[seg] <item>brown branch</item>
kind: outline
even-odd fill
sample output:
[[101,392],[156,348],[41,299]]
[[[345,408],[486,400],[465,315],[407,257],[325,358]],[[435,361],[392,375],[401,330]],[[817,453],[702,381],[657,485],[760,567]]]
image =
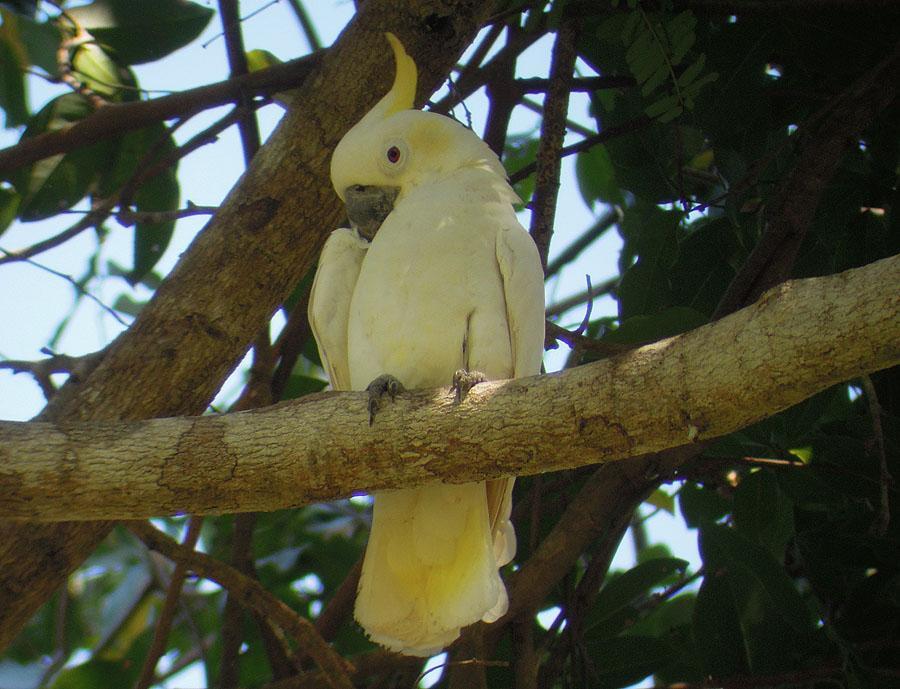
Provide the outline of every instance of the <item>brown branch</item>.
[[561,152],[566,131],[565,123],[567,118],[570,87],[576,61],[577,25],[574,20],[564,20],[559,27],[551,56],[550,77],[551,84],[547,94],[537,154],[537,164],[535,190],[530,206],[532,214],[529,231],[537,246],[543,268],[546,269],[548,252],[553,230],[559,186]]
[[169,537],[146,523],[132,522],[126,525],[149,549],[157,551],[173,561],[184,564],[187,569],[202,577],[214,581],[230,592],[244,607],[253,610],[274,621],[293,637],[323,672],[325,682],[335,689],[353,689],[347,673],[353,669],[331,648],[322,639],[308,620],[299,616],[284,603],[266,590],[255,580],[241,573],[232,567],[205,554],[186,549]]
[[271,378],[271,394],[273,401],[281,400],[292,371],[301,352],[311,336],[311,330],[307,315],[311,284],[311,280],[299,300],[290,313],[286,324],[273,347],[278,352],[278,362]]
[[150,100],[107,105],[69,127],[22,140],[18,144],[0,150],[0,176],[5,177],[15,170],[47,157],[76,149],[169,119],[190,117],[204,110],[228,104],[237,98],[272,94],[287,89],[296,88],[320,62],[323,53],[314,53],[302,58],[213,84]]
[[[182,562],[177,562],[170,580],[163,605],[156,623],[152,640],[139,676],[134,685],[135,689],[147,689],[154,683],[156,665],[164,653],[187,572],[187,566]],[[192,516],[189,520],[187,530],[181,547],[188,550],[193,551],[199,538],[204,518],[197,516]]]
[[56,388],[51,379],[51,375],[57,373],[66,373],[78,380],[84,379],[88,374],[99,362],[103,355],[103,350],[78,357],[61,354],[53,354],[48,358],[35,361],[21,360],[10,360],[0,361],[0,369],[10,369],[14,374],[21,373],[28,373],[33,376],[48,400],[55,394]]
[[[800,402],[833,385],[900,362],[900,299],[883,285],[900,283],[899,256],[831,276],[793,281],[772,290],[753,306],[697,329],[613,357],[551,375],[476,385],[461,405],[449,389],[409,390],[379,412],[377,423],[369,427],[365,392],[320,393],[260,410],[225,415],[77,424],[0,422],[4,472],[0,476],[0,517],[37,520],[131,518],[176,512],[202,513],[270,510],[390,488],[413,487],[437,479],[462,482],[540,473],[625,458],[703,442],[732,432]],[[53,471],[64,460],[67,472]],[[477,447],[465,439],[480,438]]]

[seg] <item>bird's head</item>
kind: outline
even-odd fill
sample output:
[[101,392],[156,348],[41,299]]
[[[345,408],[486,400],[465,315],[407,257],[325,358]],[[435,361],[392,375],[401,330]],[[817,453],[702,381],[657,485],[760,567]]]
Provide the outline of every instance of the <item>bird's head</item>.
[[397,38],[389,32],[387,38],[393,50],[396,67],[395,79],[391,89],[360,121],[346,133],[335,149],[331,163],[331,179],[336,192],[345,203],[350,222],[362,236],[371,239],[393,207],[394,203],[416,186],[438,180],[442,177],[466,166],[485,166],[505,178],[505,173],[497,158],[487,145],[472,132],[453,120],[438,114],[413,110],[417,79],[416,65]]

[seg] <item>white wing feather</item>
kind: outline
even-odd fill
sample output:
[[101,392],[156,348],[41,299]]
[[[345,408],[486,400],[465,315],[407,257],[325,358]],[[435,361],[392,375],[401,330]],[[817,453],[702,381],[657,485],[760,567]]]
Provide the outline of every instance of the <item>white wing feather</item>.
[[354,229],[341,228],[332,232],[322,250],[310,295],[308,314],[310,326],[318,347],[321,360],[334,390],[350,390],[347,332],[350,304],[362,263],[369,245]]

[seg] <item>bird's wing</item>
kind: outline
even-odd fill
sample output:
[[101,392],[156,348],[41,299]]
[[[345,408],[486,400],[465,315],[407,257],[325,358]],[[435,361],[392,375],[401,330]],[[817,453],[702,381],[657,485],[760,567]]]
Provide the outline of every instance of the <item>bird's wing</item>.
[[545,321],[543,272],[536,246],[528,233],[519,225],[502,228],[498,231],[496,241],[496,256],[503,283],[513,362],[513,374],[515,378],[537,375],[540,371],[544,345],[544,325]]
[[317,344],[322,363],[334,390],[350,390],[347,331],[350,305],[362,262],[369,244],[352,229],[340,228],[331,233],[322,250],[310,295],[308,314],[310,326]]
[[[516,224],[499,230],[496,239],[496,257],[503,284],[513,364],[513,376],[517,378],[540,374],[544,340],[544,292],[543,271],[535,244],[524,228]],[[516,546],[515,533],[510,521],[513,479],[502,479],[487,482],[486,491],[495,556],[498,566],[508,563],[515,554]],[[504,608],[496,612],[505,613]]]

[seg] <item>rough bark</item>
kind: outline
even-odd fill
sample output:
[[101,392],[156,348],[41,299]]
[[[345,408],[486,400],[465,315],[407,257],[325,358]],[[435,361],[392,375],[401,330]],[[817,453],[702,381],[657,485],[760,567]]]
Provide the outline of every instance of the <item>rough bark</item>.
[[217,416],[183,417],[135,422],[77,423],[1,423],[0,432],[0,515],[23,519],[128,519],[175,512],[210,513],[277,509],[369,491],[417,485],[438,479],[459,482],[538,473],[633,457],[706,440],[740,429],[846,379],[900,363],[900,293],[884,286],[900,284],[900,255],[832,276],[788,282],[766,293],[758,302],[720,321],[609,359],[556,374],[478,385],[460,405],[448,389],[409,392],[380,412],[373,427],[368,425],[365,393],[324,393],[260,410]]
[[[388,88],[393,69],[383,31],[397,33],[420,68],[419,100],[443,80],[463,50],[469,45],[491,6],[474,0],[369,0],[300,88],[292,108],[237,185],[129,330],[111,344],[102,361],[81,385],[66,386],[40,418],[60,422],[127,419],[201,413],[267,319],[311,267],[328,232],[336,226],[341,211],[329,183],[328,165],[330,152],[342,135]],[[11,641],[25,622],[106,535],[110,523],[16,524],[0,524],[0,651]]]

